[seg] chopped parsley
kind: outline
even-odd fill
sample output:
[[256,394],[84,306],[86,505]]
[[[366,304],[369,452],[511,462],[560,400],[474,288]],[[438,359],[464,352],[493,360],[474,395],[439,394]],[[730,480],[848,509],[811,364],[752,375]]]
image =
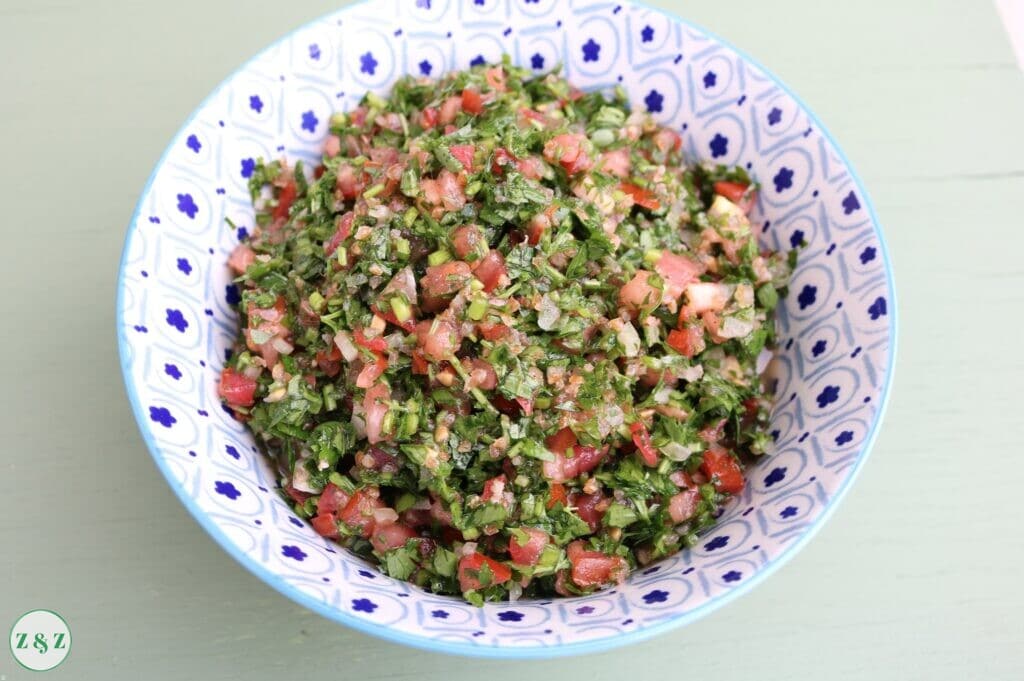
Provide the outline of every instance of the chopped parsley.
[[772,449],[765,428],[770,397],[757,371],[775,340],[772,316],[786,290],[796,254],[760,251],[746,215],[758,189],[742,169],[686,162],[680,136],[630,108],[622,91],[581,93],[556,73],[534,74],[505,62],[431,78],[400,78],[388,99],[369,93],[354,110],[333,115],[321,165],[259,160],[250,177],[256,224],[228,261],[241,289],[241,330],[218,389],[225,404],[254,432],[280,473],[282,492],[317,532],[378,563],[383,572],[438,594],[461,594],[470,602],[587,593],[622,580],[630,570],[692,545],[744,484],[743,463]]

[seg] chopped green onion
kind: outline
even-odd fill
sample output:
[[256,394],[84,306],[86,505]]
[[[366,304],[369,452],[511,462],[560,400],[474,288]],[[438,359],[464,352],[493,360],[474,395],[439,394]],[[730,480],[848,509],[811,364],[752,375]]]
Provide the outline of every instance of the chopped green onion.
[[326,301],[320,293],[319,291],[314,290],[309,296],[309,303],[311,308],[318,313],[322,312],[325,305]]
[[403,295],[391,297],[390,302],[391,310],[397,320],[401,323],[403,323],[411,318],[412,311],[410,306]]
[[442,264],[451,260],[451,255],[446,249],[438,249],[428,255],[427,261],[430,266],[436,266]]
[[486,313],[488,306],[487,301],[482,298],[474,298],[468,307],[467,312],[467,316],[474,321],[478,321],[482,319]]

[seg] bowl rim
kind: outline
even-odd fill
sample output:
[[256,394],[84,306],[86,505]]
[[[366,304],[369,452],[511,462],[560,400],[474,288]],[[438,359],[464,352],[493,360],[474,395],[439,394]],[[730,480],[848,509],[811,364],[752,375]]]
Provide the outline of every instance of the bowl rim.
[[747,593],[781,568],[811,540],[830,518],[858,476],[873,448],[888,407],[895,370],[898,342],[898,305],[889,249],[873,203],[859,176],[835,139],[808,105],[779,78],[744,51],[711,31],[677,14],[648,4],[643,0],[627,0],[628,4],[660,14],[719,43],[759,70],[797,104],[832,148],[848,172],[873,224],[885,272],[891,322],[887,364],[877,411],[859,454],[837,490],[823,507],[812,525],[750,578],[724,593],[691,610],[644,628],[584,642],[527,647],[498,647],[486,644],[441,640],[406,633],[353,616],[343,610],[331,607],[307,594],[243,553],[176,482],[164,456],[147,429],[145,410],[141,404],[132,379],[123,304],[129,244],[143,208],[143,202],[178,138],[225,87],[257,61],[296,35],[336,15],[376,1],[358,0],[322,15],[285,33],[232,71],[194,108],[173,136],[154,166],[142,190],[126,229],[116,286],[116,321],[120,366],[127,396],[139,431],[155,464],[179,500],[210,537],[244,568],[284,596],[325,618],[347,626],[359,632],[418,649],[476,658],[507,659],[546,659],[604,651],[647,640],[700,619]]

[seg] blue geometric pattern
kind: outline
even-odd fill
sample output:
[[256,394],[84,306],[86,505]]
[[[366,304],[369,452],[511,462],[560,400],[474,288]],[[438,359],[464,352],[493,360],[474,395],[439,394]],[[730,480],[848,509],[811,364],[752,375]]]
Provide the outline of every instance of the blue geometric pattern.
[[[119,288],[119,336],[124,374],[139,425],[157,463],[190,511],[233,556],[275,588],[323,615],[385,638],[434,649],[481,655],[527,657],[604,649],[688,622],[749,587],[806,540],[829,511],[867,454],[885,403],[892,371],[895,305],[884,245],[865,192],[819,123],[777,81],[729,47],[680,20],[630,3],[542,0],[390,0],[356,5],[300,29],[262,53],[225,82],[195,113],[166,152],[142,197],[126,241]],[[632,103],[682,134],[689,157],[745,166],[763,185],[751,217],[764,245],[777,249],[807,244],[778,320],[781,349],[768,370],[779,395],[770,426],[777,450],[750,472],[748,489],[728,506],[718,525],[692,549],[636,572],[620,587],[583,598],[470,606],[457,599],[434,596],[388,577],[320,537],[296,517],[277,493],[278,480],[244,427],[219,407],[216,380],[237,327],[230,303],[238,297],[225,265],[229,253],[254,220],[246,185],[257,158],[316,161],[332,111],[351,108],[368,89],[384,94],[400,74],[438,75],[483,60],[498,60],[503,53],[536,70],[563,63],[567,76],[582,88],[624,87]]]

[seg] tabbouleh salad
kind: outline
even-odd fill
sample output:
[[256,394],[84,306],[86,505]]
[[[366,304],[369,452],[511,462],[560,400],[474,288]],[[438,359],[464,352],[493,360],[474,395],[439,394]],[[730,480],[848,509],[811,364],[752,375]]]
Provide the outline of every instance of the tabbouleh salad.
[[225,404],[254,432],[280,471],[283,491],[318,533],[379,564],[381,571],[439,594],[459,594],[470,602],[588,593],[623,580],[630,570],[693,545],[730,497],[744,490],[744,462],[768,450],[768,397],[759,376],[774,338],[772,313],[789,280],[796,255],[761,251],[747,217],[757,190],[742,169],[685,162],[680,135],[629,109],[624,93],[583,93],[554,72],[537,75],[504,61],[432,79],[404,77],[387,99],[368,93],[356,109],[334,115],[320,166],[260,161],[250,179],[257,224],[229,258],[241,290],[242,330],[218,387]]

